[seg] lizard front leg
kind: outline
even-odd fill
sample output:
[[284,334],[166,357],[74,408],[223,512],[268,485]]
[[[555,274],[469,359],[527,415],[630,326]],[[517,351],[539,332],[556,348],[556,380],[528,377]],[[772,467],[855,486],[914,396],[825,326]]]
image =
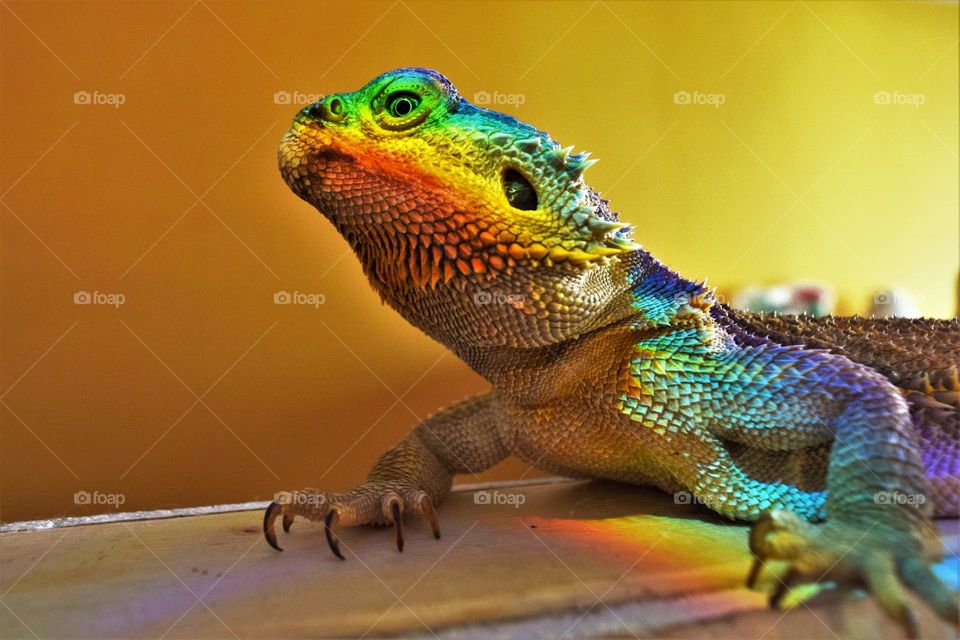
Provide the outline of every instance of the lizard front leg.
[[[957,595],[937,578],[929,565],[940,553],[940,542],[930,518],[933,506],[917,441],[905,401],[895,387],[878,372],[837,355],[792,347],[767,346],[733,350],[717,358],[712,374],[723,380],[734,370],[738,381],[712,394],[712,412],[705,422],[712,435],[749,448],[744,451],[728,444],[718,458],[722,468],[706,465],[699,494],[714,505],[727,496],[764,499],[785,486],[795,489],[815,468],[825,472],[826,495],[808,486],[810,510],[778,503],[760,517],[749,539],[757,560],[749,580],[753,583],[766,559],[788,560],[790,566],[770,598],[775,607],[793,583],[830,579],[867,586],[884,610],[903,625],[910,637],[916,636],[916,624],[905,595],[909,589],[916,592],[943,618],[957,625],[960,617]],[[794,470],[777,466],[787,453],[795,460]],[[825,517],[824,523],[809,522]]]
[[310,488],[281,494],[265,511],[263,529],[267,542],[279,551],[274,528],[276,519],[282,516],[283,530],[288,532],[296,516],[324,523],[327,540],[332,552],[343,560],[336,531],[338,527],[371,524],[393,524],[398,550],[403,551],[403,514],[409,510],[429,520],[435,539],[441,536],[435,508],[448,494],[455,474],[481,472],[508,456],[514,435],[495,391],[484,395],[468,399],[435,414],[419,425],[400,443],[380,457],[363,484],[343,494],[333,494]]

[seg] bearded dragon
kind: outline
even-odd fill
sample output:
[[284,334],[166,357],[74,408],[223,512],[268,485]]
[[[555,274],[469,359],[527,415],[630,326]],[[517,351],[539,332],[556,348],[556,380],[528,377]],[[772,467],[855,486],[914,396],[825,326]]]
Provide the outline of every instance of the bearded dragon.
[[593,159],[557,144],[548,134],[507,115],[471,105],[445,77],[433,71],[409,67],[381,75],[356,92],[331,94],[299,111],[279,147],[279,170],[292,191],[328,218],[356,253],[373,287],[385,302],[491,382],[492,390],[437,412],[379,459],[363,484],[341,495],[310,489],[281,493],[265,512],[263,527],[268,544],[279,550],[273,526],[280,516],[286,532],[297,515],[323,524],[331,551],[341,559],[337,529],[364,524],[391,524],[402,552],[404,515],[423,516],[440,538],[436,507],[446,496],[456,474],[481,472],[512,454],[544,470],[572,477],[605,479],[689,493],[724,517],[753,522],[749,543],[755,558],[751,584],[767,559],[788,561],[769,602],[776,607],[791,586],[820,579],[865,586],[912,637],[917,627],[905,594],[913,590],[945,620],[959,623],[958,596],[930,570],[941,548],[932,517],[960,515],[960,325],[954,320],[783,316],[741,312],[719,302],[711,290],[670,270],[632,240],[631,230],[582,178]]

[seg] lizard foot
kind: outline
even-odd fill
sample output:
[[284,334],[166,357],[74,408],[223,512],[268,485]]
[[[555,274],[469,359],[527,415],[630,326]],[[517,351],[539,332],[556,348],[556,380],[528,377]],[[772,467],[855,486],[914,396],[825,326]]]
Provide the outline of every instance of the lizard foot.
[[313,489],[280,493],[264,512],[263,529],[266,540],[272,548],[283,551],[277,543],[274,527],[276,519],[282,516],[282,525],[284,532],[289,532],[296,516],[323,523],[328,544],[334,555],[344,560],[336,530],[342,526],[353,526],[369,524],[394,526],[397,549],[402,551],[404,546],[403,525],[403,514],[408,510],[425,517],[430,524],[434,537],[440,539],[439,523],[432,499],[425,491],[404,487],[368,482],[344,494],[331,494]]
[[747,586],[753,589],[766,560],[786,560],[790,567],[780,577],[769,598],[770,607],[777,608],[792,586],[804,582],[835,581],[840,584],[866,587],[886,613],[901,624],[909,638],[916,638],[918,633],[916,620],[907,598],[907,589],[911,590],[934,609],[939,616],[955,625],[960,624],[960,601],[957,594],[941,582],[931,569],[930,560],[939,554],[939,540],[934,534],[918,536],[902,526],[893,526],[880,522],[867,526],[832,520],[819,524],[809,523],[791,511],[775,510],[762,515],[750,533],[750,548],[756,558],[747,580]]

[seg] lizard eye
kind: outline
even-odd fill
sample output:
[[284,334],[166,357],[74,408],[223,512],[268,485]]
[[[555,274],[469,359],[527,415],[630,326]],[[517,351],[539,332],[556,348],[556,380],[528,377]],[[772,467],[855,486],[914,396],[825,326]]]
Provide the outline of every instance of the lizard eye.
[[538,203],[538,197],[536,191],[529,181],[519,172],[513,169],[508,169],[504,172],[502,180],[504,192],[509,203],[513,207],[520,210],[532,211],[537,209]]
[[420,97],[414,93],[406,92],[399,92],[389,97],[386,105],[387,111],[390,115],[396,118],[402,118],[412,113],[420,105]]
[[406,134],[415,130],[439,109],[444,109],[443,96],[438,88],[419,82],[403,82],[373,96],[369,106],[374,120],[379,127],[387,131]]

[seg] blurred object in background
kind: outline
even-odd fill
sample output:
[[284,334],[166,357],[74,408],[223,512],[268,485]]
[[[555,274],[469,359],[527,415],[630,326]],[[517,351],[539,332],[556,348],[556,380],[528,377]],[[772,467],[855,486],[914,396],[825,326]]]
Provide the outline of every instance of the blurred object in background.
[[914,295],[904,288],[879,290],[874,293],[870,309],[870,315],[874,317],[922,317],[921,313]]
[[831,314],[834,308],[835,297],[831,288],[827,285],[808,283],[798,283],[794,284],[782,284],[764,287],[755,285],[746,286],[735,292],[732,298],[732,306],[744,310],[769,313],[773,312],[819,316]]

